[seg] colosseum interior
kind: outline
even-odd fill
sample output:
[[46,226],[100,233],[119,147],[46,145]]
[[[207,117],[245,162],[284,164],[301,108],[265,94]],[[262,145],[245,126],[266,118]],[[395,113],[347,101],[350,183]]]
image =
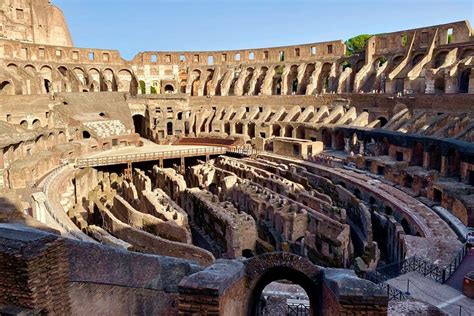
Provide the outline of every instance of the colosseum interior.
[[[0,1],[0,206],[0,315],[444,315],[447,310],[411,296],[389,280],[398,275],[429,270],[423,277],[462,291],[453,279],[466,269],[474,270],[474,261],[466,255],[466,236],[474,226],[474,34],[468,20],[370,36],[364,52],[348,57],[342,40],[282,47],[204,52],[141,52],[128,62],[116,50],[75,48],[62,11],[46,0]],[[303,299],[290,299],[270,293],[304,290]],[[474,301],[464,296],[467,311],[474,313]],[[269,306],[276,306],[286,313],[272,313]]]

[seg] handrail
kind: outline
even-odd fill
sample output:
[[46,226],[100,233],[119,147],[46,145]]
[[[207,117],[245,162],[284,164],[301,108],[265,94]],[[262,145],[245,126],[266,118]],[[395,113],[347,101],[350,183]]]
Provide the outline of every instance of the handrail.
[[453,258],[448,266],[443,268],[433,264],[422,258],[416,256],[410,257],[400,261],[383,266],[371,271],[367,272],[367,278],[376,283],[380,283],[392,278],[399,277],[397,276],[411,272],[418,272],[424,276],[432,279],[439,283],[444,284],[450,276],[452,276],[463,260],[467,253],[467,244],[464,244],[463,246]]
[[101,157],[80,158],[76,160],[76,166],[79,168],[120,164],[124,164],[130,161],[133,162],[137,162],[150,161],[162,159],[169,159],[186,157],[204,155],[219,155],[227,153],[234,153],[244,155],[256,155],[259,151],[256,149],[238,146],[233,147],[224,147],[202,148],[197,148],[181,150],[170,150],[155,152],[141,153],[124,155],[120,155]]

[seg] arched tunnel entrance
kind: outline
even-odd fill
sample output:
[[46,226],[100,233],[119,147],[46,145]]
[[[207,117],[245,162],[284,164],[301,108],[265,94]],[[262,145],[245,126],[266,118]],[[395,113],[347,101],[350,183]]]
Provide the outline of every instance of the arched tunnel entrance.
[[136,133],[140,134],[141,137],[147,137],[146,119],[145,118],[144,116],[140,114],[137,114],[133,116],[133,120],[135,131]]
[[[284,280],[299,286],[304,289],[309,299],[309,315],[321,315],[322,285],[322,272],[319,267],[313,264],[307,259],[293,254],[281,252],[282,253],[271,253],[262,255],[248,260],[246,264],[246,273],[249,280],[249,296],[247,302],[247,315],[264,315],[264,310],[268,310],[267,303],[262,298],[262,294],[267,286],[276,281],[280,281]],[[287,315],[285,311],[282,315]]]

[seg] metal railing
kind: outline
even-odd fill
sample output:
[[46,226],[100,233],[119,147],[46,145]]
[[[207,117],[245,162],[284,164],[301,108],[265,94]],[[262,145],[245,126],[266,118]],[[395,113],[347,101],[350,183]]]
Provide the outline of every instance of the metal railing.
[[171,150],[156,152],[121,155],[117,155],[101,157],[78,158],[75,163],[78,168],[93,167],[123,164],[130,162],[156,161],[162,159],[171,159],[200,156],[213,155],[221,155],[227,153],[233,153],[247,156],[256,155],[260,152],[259,151],[250,147],[240,146],[234,146],[230,147],[222,147],[202,148],[178,150]]
[[376,270],[367,272],[366,277],[369,280],[375,283],[380,283],[392,278],[411,272],[417,272],[428,278],[432,279],[439,283],[444,284],[451,275],[453,275],[456,270],[462,262],[467,253],[467,247],[465,243],[462,248],[454,257],[448,266],[444,267],[435,265],[422,258],[414,256],[400,261],[377,268]]
[[153,161],[163,159],[169,159],[190,157],[212,155],[218,155],[223,154],[232,149],[223,147],[216,147],[214,148],[202,148],[179,150],[172,150],[156,152],[110,156],[102,157],[80,158],[76,160],[76,166],[80,168],[124,164],[128,162],[136,162]]

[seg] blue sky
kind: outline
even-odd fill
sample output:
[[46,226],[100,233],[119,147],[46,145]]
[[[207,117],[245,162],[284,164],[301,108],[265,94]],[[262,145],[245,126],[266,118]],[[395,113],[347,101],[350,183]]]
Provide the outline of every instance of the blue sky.
[[463,20],[474,21],[474,0],[276,0],[82,0],[53,0],[65,13],[75,46],[86,48],[97,48],[118,49],[124,58],[131,59],[140,51],[157,51],[218,50],[280,46],[349,38],[363,33],[374,34]]

